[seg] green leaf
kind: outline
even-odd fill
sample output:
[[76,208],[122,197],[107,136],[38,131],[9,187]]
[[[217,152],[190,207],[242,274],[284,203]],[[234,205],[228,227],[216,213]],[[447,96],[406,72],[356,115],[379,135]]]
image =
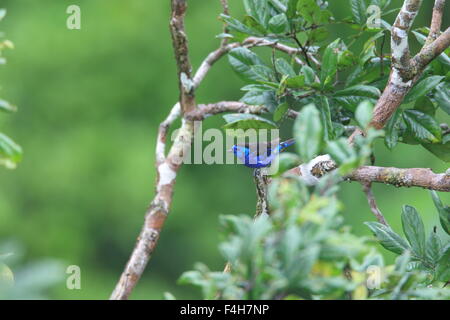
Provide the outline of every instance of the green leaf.
[[323,87],[332,81],[337,71],[338,56],[339,54],[338,47],[341,39],[337,39],[333,42],[326,48],[323,56],[322,67],[320,75],[320,79],[322,83],[322,87]]
[[225,129],[229,129],[236,130],[235,132],[227,130],[226,133],[230,135],[236,136],[245,135],[245,132],[241,132],[241,130],[254,129],[256,130],[261,129],[275,129],[277,128],[276,124],[271,121],[261,117],[255,115],[247,114],[228,114],[223,117],[227,123],[222,127]]
[[442,246],[442,244],[439,237],[435,232],[431,232],[427,240],[426,245],[426,257],[434,264],[436,264],[439,260],[441,256]]
[[325,96],[320,96],[318,100],[318,104],[322,123],[322,125],[325,131],[324,133],[325,137],[325,140],[333,140],[335,137],[333,125],[331,117],[331,113],[328,98]]
[[276,161],[278,161],[278,169],[277,176],[293,168],[298,166],[302,163],[301,160],[298,155],[292,153],[286,152],[282,152],[284,153],[280,153],[279,157],[276,158]]
[[365,100],[369,100],[369,101],[374,103],[376,99],[378,99],[381,93],[378,88],[372,86],[362,85],[357,85],[338,91],[333,95],[333,100],[338,104],[348,110],[354,112],[356,111],[357,106]]
[[388,122],[385,128],[385,144],[387,148],[391,150],[397,145],[399,138],[399,129],[400,123],[402,120],[402,113],[401,109],[397,109],[392,116]]
[[357,108],[355,112],[355,118],[361,128],[366,129],[372,119],[374,106],[370,101],[366,100],[362,102],[361,102]]
[[444,250],[444,252],[439,262],[438,263],[436,270],[437,278],[441,281],[447,282],[450,281],[450,243]]
[[366,22],[366,12],[367,8],[366,7],[365,0],[350,0],[350,4],[353,17],[355,22],[361,26],[365,24]]
[[386,249],[390,251],[398,254],[402,254],[406,251],[410,250],[408,243],[400,236],[394,232],[391,228],[377,222],[366,222],[365,224],[368,226],[380,242],[381,245]]
[[443,138],[442,143],[436,144],[438,143],[428,144],[422,144],[422,146],[439,158],[444,161],[446,162],[450,162],[450,134],[446,134]]
[[439,125],[434,118],[417,110],[412,110],[410,109],[403,112],[403,117],[409,129],[417,140],[422,143],[439,143],[442,139],[442,134],[441,129]]
[[262,36],[261,32],[247,26],[238,20],[232,17],[222,14],[221,13],[220,18],[220,19],[227,23],[229,29],[233,31],[236,31],[245,35],[251,35]]
[[411,206],[405,205],[402,209],[402,213],[401,217],[403,230],[412,248],[414,253],[419,257],[424,257],[425,253],[425,234],[423,222],[421,218],[415,208]]
[[294,89],[300,89],[305,87],[305,79],[304,75],[299,75],[291,78],[287,78],[285,82],[287,86],[288,87]]
[[262,26],[266,28],[267,27],[268,17],[268,0],[244,0],[244,4],[246,11],[249,16],[251,16],[257,20]]
[[17,107],[16,107],[8,102],[4,100],[0,99],[0,111],[8,112],[8,113],[17,111]]
[[276,60],[275,65],[277,72],[281,73],[282,75],[286,75],[290,77],[294,77],[297,76],[293,68],[285,59],[281,58],[280,58]]
[[288,111],[289,107],[288,103],[284,102],[279,105],[278,106],[275,110],[273,114],[273,120],[276,122],[280,121],[286,113]]
[[8,137],[0,132],[0,165],[4,165],[6,167],[10,169],[14,169],[16,167],[17,163],[21,161],[22,157],[22,151],[21,147]]
[[305,81],[307,85],[310,85],[315,82],[316,78],[316,74],[314,70],[310,67],[306,65],[303,65],[299,73],[305,76]]
[[430,191],[434,204],[438,211],[439,215],[440,222],[443,229],[446,233],[450,235],[450,207],[448,206],[444,206],[438,195],[436,191],[432,190],[433,191]]
[[228,56],[230,64],[235,72],[243,79],[247,81],[255,81],[260,80],[260,76],[253,71],[252,66],[259,65],[263,65],[263,63],[257,55],[246,48],[240,47],[234,49],[230,51]]
[[320,118],[320,114],[314,105],[311,104],[304,107],[299,114],[294,124],[294,135],[298,152],[303,162],[307,162],[312,159],[317,155],[318,155],[323,145],[324,130],[323,130]]
[[336,92],[334,96],[336,97],[347,96],[367,97],[368,98],[378,99],[380,97],[381,93],[379,89],[375,87],[366,85],[357,85],[344,89]]
[[272,17],[269,21],[269,30],[276,34],[279,34],[287,32],[289,23],[287,18],[285,14],[283,13]]
[[297,13],[297,5],[299,0],[288,0],[288,2],[286,14],[289,19],[291,19],[295,17]]
[[317,4],[316,0],[299,0],[297,6],[297,11],[304,19],[306,21],[312,24],[316,22],[315,18],[319,18],[321,14],[321,10],[319,6]]
[[436,87],[436,90],[434,95],[434,98],[440,108],[450,115],[450,82],[445,82],[440,84]]
[[402,104],[406,104],[417,100],[433,90],[445,77],[441,76],[431,76],[422,80],[414,86],[406,96]]

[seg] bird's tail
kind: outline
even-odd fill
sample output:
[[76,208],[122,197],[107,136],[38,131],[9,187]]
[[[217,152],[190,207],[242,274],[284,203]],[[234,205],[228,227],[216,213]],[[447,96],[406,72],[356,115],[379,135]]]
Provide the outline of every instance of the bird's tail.
[[287,140],[283,142],[280,143],[280,149],[282,150],[294,144],[295,142],[295,140],[294,139],[291,139]]

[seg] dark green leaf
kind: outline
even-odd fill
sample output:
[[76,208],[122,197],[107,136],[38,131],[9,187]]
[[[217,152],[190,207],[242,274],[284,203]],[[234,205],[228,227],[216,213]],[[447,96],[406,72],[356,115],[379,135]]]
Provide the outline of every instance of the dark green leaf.
[[354,21],[360,25],[364,25],[366,22],[366,12],[367,8],[366,7],[365,0],[350,0],[350,4],[352,13],[353,15]]
[[324,131],[321,124],[320,115],[318,111],[314,105],[311,104],[304,107],[299,114],[294,125],[294,135],[298,152],[303,162],[307,162],[319,154],[320,151],[323,144]]
[[402,209],[402,213],[401,217],[403,230],[412,248],[414,253],[419,257],[424,257],[425,253],[425,232],[423,222],[420,216],[414,207],[406,205]]
[[407,95],[402,103],[406,104],[417,100],[433,90],[445,77],[441,76],[431,76],[422,80],[413,87]]
[[390,228],[380,223],[376,222],[366,222],[365,224],[368,226],[380,242],[381,245],[386,249],[395,253],[400,254],[404,253],[406,251],[411,250],[408,244],[402,237],[397,234]]
[[316,74],[312,68],[306,65],[304,66],[302,66],[300,73],[301,74],[305,76],[305,80],[306,84],[310,85],[315,82],[316,78]]
[[412,110],[411,109],[403,111],[403,117],[407,125],[409,130],[413,133],[414,137],[420,142],[425,143],[439,143],[442,139],[442,134],[441,129],[439,125],[433,117],[416,110]]
[[402,121],[402,114],[401,116],[402,111],[399,109],[397,109],[392,116],[388,122],[385,128],[385,145],[386,145],[388,149],[392,150],[397,144],[399,139],[399,131],[400,121]]
[[426,245],[426,257],[434,264],[436,264],[439,260],[441,256],[442,252],[442,244],[439,237],[435,232],[431,232],[427,240]]
[[319,107],[320,115],[321,117],[322,125],[325,131],[324,133],[325,137],[325,140],[333,140],[335,137],[334,130],[331,118],[331,113],[329,104],[328,99],[326,96],[320,96],[317,104]]
[[305,79],[304,75],[299,75],[292,78],[287,78],[285,82],[286,82],[287,87],[294,89],[300,89],[305,87]]
[[229,29],[233,31],[236,31],[243,34],[248,35],[253,35],[260,36],[262,35],[260,31],[251,28],[247,26],[238,20],[232,17],[221,14],[220,19],[227,23]]
[[450,134],[448,134],[443,137],[442,142],[438,144],[437,143],[429,144],[431,143],[426,144],[422,144],[422,146],[439,158],[444,161],[446,162],[450,162]]
[[445,206],[440,199],[436,191],[432,190],[434,191],[430,191],[434,204],[438,211],[441,224],[442,227],[446,233],[450,235],[450,208],[449,206]]
[[281,73],[282,75],[286,75],[290,77],[294,77],[297,76],[292,66],[284,59],[282,58],[280,58],[276,60],[275,64],[277,72]]
[[444,250],[444,252],[439,262],[438,263],[436,270],[437,278],[441,281],[447,282],[450,281],[450,244],[448,244]]
[[260,77],[252,70],[252,66],[257,65],[263,65],[263,63],[256,54],[252,52],[246,48],[240,47],[234,49],[230,51],[228,56],[230,64],[235,72],[242,78],[247,81],[255,81],[260,80]]
[[440,84],[436,87],[436,90],[434,95],[434,98],[440,108],[450,115],[450,82],[445,82]]

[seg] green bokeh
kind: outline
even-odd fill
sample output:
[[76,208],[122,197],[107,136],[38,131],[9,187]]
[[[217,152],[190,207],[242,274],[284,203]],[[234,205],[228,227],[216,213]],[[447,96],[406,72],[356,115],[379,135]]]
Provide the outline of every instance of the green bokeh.
[[[14,43],[16,48],[7,52],[8,64],[0,69],[1,96],[19,106],[19,113],[0,118],[2,130],[13,137],[24,148],[24,160],[15,171],[0,170],[0,240],[16,239],[27,248],[27,259],[34,260],[49,257],[61,259],[68,265],[80,265],[82,274],[82,290],[66,290],[64,282],[49,295],[52,299],[103,299],[109,296],[131,251],[143,220],[143,214],[153,195],[155,138],[158,125],[178,98],[175,65],[168,28],[169,0],[108,0],[61,1],[3,0],[1,6],[7,8],[8,14],[0,27]],[[218,215],[226,214],[254,213],[255,195],[251,170],[241,166],[225,165],[189,165],[182,168],[178,178],[173,206],[158,247],[142,279],[132,297],[138,299],[161,299],[164,291],[170,291],[178,298],[199,298],[198,292],[191,288],[178,286],[175,281],[183,271],[190,269],[197,260],[220,270],[224,264],[218,253]],[[217,17],[220,11],[219,1],[191,1],[186,23],[190,42],[192,63],[196,68],[208,53],[217,47],[219,41],[214,37],[222,31]],[[374,189],[379,205],[395,230],[400,231],[400,209],[403,204],[413,205],[422,213],[428,230],[437,223],[437,216],[428,192],[420,189],[398,189],[377,184]],[[242,83],[230,69],[225,60],[218,62],[196,94],[199,102],[240,99]],[[420,147],[401,145],[389,153],[380,142],[376,147],[377,165],[404,167],[431,167],[437,172],[445,171],[448,166]],[[359,185],[353,183],[342,185],[342,199],[346,207],[345,217],[359,235],[369,235],[369,231],[361,222],[373,219]],[[79,4],[82,14],[82,30],[66,29],[66,7],[71,4]],[[338,17],[344,17],[349,9],[344,0],[331,1]],[[427,24],[431,15],[429,0],[416,23],[417,26]],[[232,14],[239,16],[242,11],[241,0],[231,0]],[[350,30],[337,26],[332,37],[344,37]],[[207,120],[204,127],[216,127],[222,124],[221,118]],[[440,194],[444,202],[450,203],[449,194]],[[448,116],[441,114],[441,119],[448,122]]]

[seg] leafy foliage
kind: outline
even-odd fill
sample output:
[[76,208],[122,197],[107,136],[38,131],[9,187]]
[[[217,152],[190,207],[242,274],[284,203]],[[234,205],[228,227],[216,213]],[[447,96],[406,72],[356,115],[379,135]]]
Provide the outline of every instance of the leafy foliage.
[[[22,155],[22,150],[20,146],[15,143],[12,139],[0,132],[0,165],[4,165],[6,167],[11,169],[16,167],[16,164],[21,161]],[[6,58],[2,57],[3,50],[13,48],[12,42],[8,40],[2,40],[0,32],[0,65],[6,63]],[[0,113],[6,113],[15,112],[17,108],[5,100],[0,99]],[[0,23],[6,14],[6,9],[0,9]]]

